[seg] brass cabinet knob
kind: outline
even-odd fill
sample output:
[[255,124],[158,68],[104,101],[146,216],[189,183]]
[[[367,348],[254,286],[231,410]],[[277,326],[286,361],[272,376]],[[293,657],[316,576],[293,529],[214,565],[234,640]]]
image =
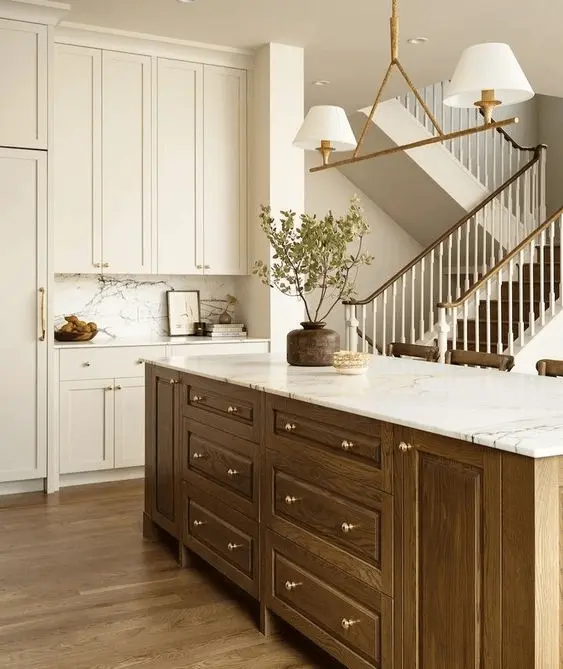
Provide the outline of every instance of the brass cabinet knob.
[[398,446],[399,450],[403,453],[405,453],[411,450],[412,450],[412,444],[405,442],[401,442]]
[[95,268],[99,268],[101,267],[101,263],[93,263],[93,265]]
[[353,524],[345,522],[343,522],[341,526],[341,528],[342,532],[346,534],[352,531],[356,526]]
[[193,522],[193,527],[196,528],[200,527],[206,524],[205,521],[195,520]]
[[358,620],[343,618],[341,622],[341,625],[344,630],[347,631],[353,626],[359,623],[360,621]]
[[287,581],[286,581],[284,586],[287,591],[293,591],[295,589],[303,584],[299,582]]
[[174,385],[174,384],[178,383],[178,380],[174,378],[172,378],[168,380],[168,382],[170,385]]
[[118,391],[122,390],[122,386],[121,385],[117,385],[116,387],[115,385],[115,390]]
[[85,367],[90,367],[91,365],[92,364],[88,361],[84,361],[86,362],[83,362],[82,366]]
[[211,269],[211,266],[207,264],[205,266],[204,264],[204,269],[208,270]]
[[195,402],[200,402],[204,400],[204,397],[198,394],[194,394],[192,398],[192,401]]
[[192,459],[195,460],[200,460],[205,459],[206,456],[202,453],[196,452],[194,452],[192,456]]
[[107,386],[105,389],[106,392],[112,391],[113,389],[113,387],[111,386]]
[[284,500],[285,502],[285,504],[290,505],[300,501],[300,498],[298,498],[294,496],[287,495]]
[[231,552],[232,552],[242,547],[243,547],[243,545],[229,542],[227,545],[227,549]]
[[238,470],[229,468],[227,471],[227,475],[231,477],[233,477],[239,475],[239,471]]
[[296,425],[291,423],[286,423],[284,427],[284,428],[287,432],[291,432],[295,430],[296,429]]
[[142,365],[144,361],[144,360],[140,358],[141,359],[137,359],[136,364],[138,365]]
[[201,264],[197,264],[199,265],[196,265],[196,269],[200,269],[199,270],[203,269],[203,266]]
[[227,412],[231,414],[235,414],[239,411],[237,406],[229,406],[227,410]]
[[345,451],[349,451],[350,450],[354,447],[354,443],[350,441],[346,440],[343,440],[341,444],[341,448]]

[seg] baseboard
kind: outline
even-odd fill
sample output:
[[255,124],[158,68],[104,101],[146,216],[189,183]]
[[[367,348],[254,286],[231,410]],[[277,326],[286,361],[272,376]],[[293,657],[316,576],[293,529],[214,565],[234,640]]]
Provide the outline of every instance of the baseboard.
[[43,478],[39,479],[20,481],[0,483],[0,496],[5,495],[19,494],[31,492],[43,492],[45,488],[45,482]]
[[137,467],[89,472],[85,472],[69,474],[64,474],[60,476],[60,488],[66,487],[111,482],[144,478],[144,466]]

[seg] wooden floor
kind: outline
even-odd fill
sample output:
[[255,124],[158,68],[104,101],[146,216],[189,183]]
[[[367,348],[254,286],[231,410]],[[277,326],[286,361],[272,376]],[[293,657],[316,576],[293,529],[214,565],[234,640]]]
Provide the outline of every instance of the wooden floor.
[[250,607],[234,599],[213,576],[198,568],[179,569],[172,554],[165,546],[143,540],[141,535],[142,487],[137,481],[62,491],[58,500],[46,502],[43,495],[35,494],[0,499],[0,667],[11,669],[327,669],[328,661],[312,658],[309,650],[284,635],[267,640],[257,631]]

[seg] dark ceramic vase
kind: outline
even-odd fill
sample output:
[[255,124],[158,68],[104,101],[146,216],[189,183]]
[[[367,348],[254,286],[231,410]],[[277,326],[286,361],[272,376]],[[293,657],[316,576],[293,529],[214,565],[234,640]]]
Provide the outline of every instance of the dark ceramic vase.
[[294,366],[311,366],[315,367],[326,366],[331,366],[333,362],[333,354],[340,349],[340,338],[338,333],[329,329],[325,329],[325,323],[301,322],[302,329],[296,329],[287,334],[287,362]]

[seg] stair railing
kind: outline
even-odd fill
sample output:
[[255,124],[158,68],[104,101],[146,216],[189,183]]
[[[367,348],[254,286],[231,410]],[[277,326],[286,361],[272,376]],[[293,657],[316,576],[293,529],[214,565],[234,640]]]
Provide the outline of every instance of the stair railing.
[[[469,136],[454,139],[444,143],[449,150],[470,173],[487,188],[494,189],[503,184],[506,178],[522,167],[530,158],[536,147],[524,147],[519,145],[504,128],[497,128],[495,132],[484,132]],[[449,133],[476,126],[483,122],[481,110],[476,107],[467,109],[449,107],[443,104],[444,92],[448,82],[440,82],[423,88],[420,92],[423,99],[445,133]],[[422,105],[413,93],[410,92],[396,98],[425,128],[429,133],[434,134],[434,129],[429,118],[425,113]]]
[[429,342],[438,334],[438,303],[451,303],[458,299],[494,267],[513,249],[545,220],[545,174],[546,146],[540,145],[533,150],[532,157],[500,186],[491,193],[478,205],[378,289],[366,298],[344,302],[346,323],[345,344],[347,349],[357,351],[359,344],[364,352],[374,348],[368,342],[376,342],[377,348],[385,354],[388,342],[397,341],[405,343]]
[[[439,319],[438,344],[442,361],[448,347],[469,350],[468,345],[471,339],[473,350],[489,352],[514,354],[515,348],[524,346],[527,340],[535,335],[537,326],[544,326],[548,315],[555,315],[558,304],[563,307],[563,276],[561,270],[563,263],[563,207],[561,207],[457,299],[438,303]],[[469,324],[474,324],[470,333]],[[472,311],[474,318],[468,318]]]

